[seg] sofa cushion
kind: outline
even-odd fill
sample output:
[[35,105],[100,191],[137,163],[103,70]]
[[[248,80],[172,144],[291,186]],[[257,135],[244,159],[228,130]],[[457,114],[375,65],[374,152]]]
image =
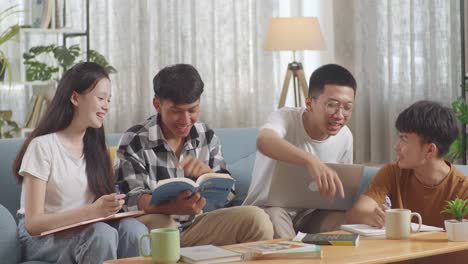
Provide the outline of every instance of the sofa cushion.
[[12,215],[16,215],[16,213],[20,206],[21,185],[17,183],[17,182],[13,175],[12,165],[15,158],[24,140],[23,138],[15,138],[11,139],[1,139],[1,143],[0,148],[1,152],[0,165],[0,169],[1,185],[2,189],[0,193],[0,203],[10,211]]
[[6,207],[0,204],[0,257],[1,263],[18,263],[20,256],[20,250],[19,243],[17,239],[17,228],[15,220]]
[[214,129],[215,133],[220,139],[222,150],[230,150],[228,151],[223,151],[224,156],[228,169],[232,176],[236,181],[235,185],[236,187],[236,196],[232,203],[234,205],[240,205],[246,197],[251,181],[252,172],[254,164],[256,152],[256,137],[258,132],[258,128],[221,128],[217,129]]
[[381,167],[371,167],[365,166],[363,170],[363,173],[361,178],[360,185],[356,194],[354,198],[353,204],[357,201],[361,194],[366,190],[368,186],[371,182],[376,173],[380,168]]

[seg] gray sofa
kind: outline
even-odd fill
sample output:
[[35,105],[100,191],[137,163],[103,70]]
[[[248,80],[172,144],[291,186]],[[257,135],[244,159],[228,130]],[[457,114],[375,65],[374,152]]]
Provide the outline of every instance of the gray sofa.
[[[19,208],[20,198],[21,186],[16,183],[11,170],[12,163],[24,139],[17,138],[15,139],[6,139],[0,140],[0,184],[1,188],[0,197],[0,263],[20,263],[20,250],[17,237],[16,220],[16,213]],[[258,129],[254,128],[222,128],[214,130],[222,142],[224,156],[227,164],[228,169],[236,180],[236,187],[237,195],[234,201],[234,205],[240,205],[245,198],[250,184],[252,170],[255,158],[256,144],[255,142]],[[378,169],[378,167],[363,166],[362,175],[350,175],[350,177],[360,177],[360,186],[358,192],[353,196],[347,196],[347,199],[351,199],[355,200],[365,189]],[[120,135],[118,134],[109,134],[107,138],[109,146],[117,145]],[[321,219],[315,219],[317,222],[318,230],[322,231],[319,226],[329,221],[321,215]],[[468,172],[468,166],[458,166],[466,173]],[[27,262],[30,263],[43,263],[41,262]]]
[[[0,139],[0,184],[1,188],[0,195],[0,263],[21,263],[19,242],[17,238],[16,219],[16,213],[20,205],[21,186],[17,184],[12,174],[12,163],[24,139],[22,138],[17,138],[13,139]],[[255,142],[258,129],[254,128],[241,128],[231,129],[223,128],[214,130],[220,139],[223,147],[224,156],[229,170],[236,179],[236,187],[237,195],[233,202],[236,205],[240,205],[245,197],[247,193],[250,182],[251,173],[254,161],[256,148]],[[108,134],[107,139],[109,146],[117,145],[121,134]],[[29,263],[45,263],[43,262],[26,262]]]

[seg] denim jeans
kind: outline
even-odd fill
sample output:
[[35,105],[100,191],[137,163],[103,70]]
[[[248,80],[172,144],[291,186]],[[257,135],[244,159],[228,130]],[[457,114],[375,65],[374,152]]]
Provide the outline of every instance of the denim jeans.
[[[127,218],[119,220],[106,222],[99,222],[67,230],[44,236],[31,236],[26,230],[23,216],[19,216],[18,232],[22,250],[22,261],[28,261],[37,260],[55,263],[101,263],[106,260],[120,258],[139,256],[138,245],[138,238],[144,234],[148,233],[148,229],[141,223],[133,218]],[[149,252],[149,241],[145,239],[143,245],[145,252]]]

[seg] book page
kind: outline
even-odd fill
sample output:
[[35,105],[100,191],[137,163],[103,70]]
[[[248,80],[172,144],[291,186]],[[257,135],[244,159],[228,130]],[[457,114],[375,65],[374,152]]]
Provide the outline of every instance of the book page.
[[199,183],[199,184],[204,181],[207,180],[214,178],[218,178],[233,179],[229,174],[223,173],[206,173],[197,178],[197,183]]
[[[443,228],[432,226],[421,224],[421,227],[420,232],[427,232],[434,231],[443,232],[444,230]],[[411,226],[413,230],[417,230],[417,229],[419,225],[415,223],[411,223]]]
[[[374,236],[385,235],[385,230],[383,227],[382,229],[363,224],[351,224],[349,225],[341,225],[341,229],[347,231],[365,236]],[[441,228],[433,226],[425,225],[421,225],[421,227],[420,232],[441,231],[443,231],[443,228]],[[412,229],[415,230],[418,228],[418,224],[414,223],[411,223]]]
[[65,230],[84,225],[103,221],[103,222],[108,221],[120,219],[128,217],[135,217],[140,216],[146,214],[142,211],[134,211],[130,212],[125,212],[119,213],[105,217],[97,218],[84,221],[69,225],[61,227],[47,231],[40,233],[39,236],[42,236],[54,233]]
[[161,180],[158,181],[155,187],[155,189],[156,189],[164,185],[166,185],[172,182],[181,182],[185,183],[194,187],[198,187],[198,183],[197,183],[192,180],[188,178],[183,177],[179,178],[180,177],[176,178],[172,178]]
[[347,225],[341,225],[341,229],[350,232],[359,234],[365,236],[374,236],[385,235],[385,229],[381,228],[374,227],[364,224],[351,224]]

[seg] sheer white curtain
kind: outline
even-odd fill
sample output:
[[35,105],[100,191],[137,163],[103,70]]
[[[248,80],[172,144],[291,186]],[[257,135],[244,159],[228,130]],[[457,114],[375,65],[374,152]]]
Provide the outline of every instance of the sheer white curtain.
[[275,97],[278,92],[279,84],[275,82],[275,75],[273,54],[262,49],[264,35],[270,18],[279,4],[275,1],[217,1],[209,0],[187,1],[145,1],[110,0],[106,1],[91,1],[91,48],[102,52],[119,72],[113,76],[113,88],[112,109],[106,124],[108,131],[124,131],[131,125],[142,121],[154,112],[151,102],[153,96],[152,79],[157,72],[165,66],[177,63],[191,63],[198,69],[206,87],[201,102],[201,119],[214,127],[244,127],[261,125],[266,117],[275,107]]
[[[244,0],[189,0],[168,1],[143,0],[139,1],[113,0],[96,1],[90,0],[90,34],[91,48],[103,54],[119,72],[111,76],[113,83],[113,94],[111,111],[106,121],[106,131],[111,132],[122,132],[132,125],[142,121],[154,112],[151,102],[153,96],[152,85],[152,78],[162,67],[177,63],[191,63],[198,69],[205,83],[205,91],[202,97],[202,112],[201,119],[214,127],[246,127],[259,126],[264,123],[266,118],[276,107],[287,64],[292,61],[292,52],[274,52],[264,51],[262,47],[267,27],[271,16],[318,16],[325,36],[327,50],[301,52],[297,54],[298,60],[303,62],[307,78],[313,70],[322,64],[330,61],[333,56],[332,45],[333,41],[331,11],[329,2],[317,0],[312,1],[298,0],[285,1],[269,0],[258,1]],[[83,28],[85,15],[84,2],[66,0],[67,27],[76,28]],[[28,104],[30,95],[20,87],[16,95],[23,105]],[[85,43],[82,38],[69,39],[69,44],[79,43],[83,50]],[[23,108],[14,109],[15,114],[23,119],[25,114]],[[7,0],[21,2],[30,0]],[[18,57],[18,65],[23,60]]]
[[355,108],[351,126],[354,136],[355,162],[384,163],[395,159],[393,148],[397,135],[394,123],[398,114],[406,107],[418,100],[426,99],[438,101],[447,106],[460,94],[460,38],[459,1],[416,0],[412,1],[383,1],[364,0],[344,1],[334,0],[335,60],[344,65],[354,73],[358,83]]

